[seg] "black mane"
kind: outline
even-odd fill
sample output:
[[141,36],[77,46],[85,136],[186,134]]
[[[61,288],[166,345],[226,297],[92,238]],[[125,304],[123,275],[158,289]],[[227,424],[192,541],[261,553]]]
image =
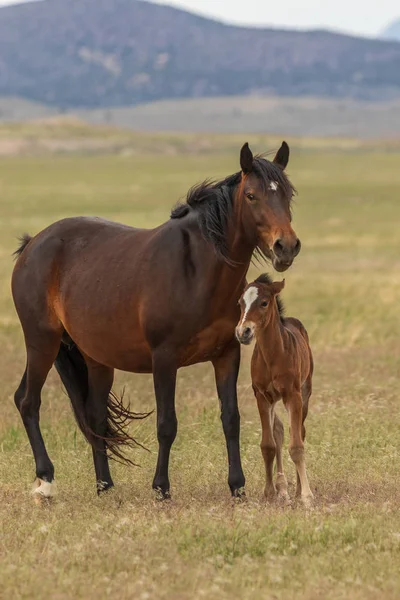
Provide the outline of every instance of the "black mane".
[[[265,273],[259,276],[255,281],[255,283],[265,284],[270,285],[273,283],[273,280],[269,274]],[[285,309],[283,302],[280,296],[276,295],[276,301],[279,315],[282,319],[284,317]]]
[[[218,182],[207,180],[202,183],[191,188],[188,193],[185,203],[179,204],[172,210],[171,219],[179,219],[185,217],[189,212],[194,211],[198,217],[199,225],[204,238],[212,243],[218,256],[229,262],[227,243],[227,233],[230,217],[233,211],[234,190],[241,180],[241,171]],[[253,171],[258,177],[266,191],[271,182],[276,182],[286,197],[291,200],[295,190],[283,170],[274,163],[267,160],[262,156],[255,156],[253,162]]]

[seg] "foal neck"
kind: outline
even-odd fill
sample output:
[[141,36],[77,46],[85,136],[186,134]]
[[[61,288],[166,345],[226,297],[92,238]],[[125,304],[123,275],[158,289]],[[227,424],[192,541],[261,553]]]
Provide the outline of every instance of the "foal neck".
[[265,326],[259,330],[257,337],[257,342],[266,361],[270,363],[273,362],[281,356],[284,352],[284,330],[278,308],[276,298],[274,297],[268,309],[267,321]]

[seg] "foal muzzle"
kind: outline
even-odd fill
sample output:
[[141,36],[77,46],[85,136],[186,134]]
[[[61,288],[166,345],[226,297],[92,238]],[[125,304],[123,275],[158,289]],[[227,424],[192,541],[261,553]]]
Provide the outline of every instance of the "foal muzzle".
[[236,327],[236,337],[239,342],[244,345],[248,345],[253,341],[254,335],[254,325],[246,324],[241,326]]

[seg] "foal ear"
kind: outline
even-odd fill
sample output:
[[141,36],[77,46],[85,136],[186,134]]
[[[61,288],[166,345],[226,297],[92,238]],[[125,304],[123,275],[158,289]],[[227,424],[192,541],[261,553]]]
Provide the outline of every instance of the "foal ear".
[[284,141],[283,141],[281,146],[276,155],[273,161],[274,163],[284,170],[286,168],[289,161],[290,150],[288,144]]
[[253,168],[253,155],[251,151],[247,142],[243,145],[243,146],[241,150],[240,157],[240,165],[243,172],[245,174],[252,172]]
[[273,295],[277,295],[280,293],[281,293],[285,286],[285,279],[284,279],[280,282],[273,282],[271,285]]

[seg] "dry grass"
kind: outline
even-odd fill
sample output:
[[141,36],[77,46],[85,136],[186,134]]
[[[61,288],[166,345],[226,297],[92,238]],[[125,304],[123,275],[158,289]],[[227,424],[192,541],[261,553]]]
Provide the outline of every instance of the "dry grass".
[[[104,124],[91,125],[73,115],[63,115],[23,121],[0,123],[0,156],[38,156],[60,154],[84,154],[101,155],[118,154],[126,157],[145,154],[174,156],[181,155],[233,154],[243,143],[244,139],[241,133],[227,136],[217,133],[195,133],[143,132],[139,126],[137,132]],[[376,150],[395,153],[400,147],[398,136],[390,139],[361,139],[357,137],[338,137],[331,132],[330,136],[302,137],[301,132],[289,137],[292,150],[306,152],[314,150],[353,152]],[[269,148],[278,148],[282,140],[282,134],[246,134],[245,137],[252,145],[262,149]]]
[[338,98],[259,96],[236,96],[163,100],[135,106],[113,107],[79,111],[79,116],[92,123],[107,123],[143,131],[188,131],[244,134],[265,132],[279,134],[284,130],[288,136],[315,136],[354,137],[368,139],[387,137],[393,139],[398,138],[400,131],[400,100],[369,102]]
[[[35,507],[28,492],[34,475],[30,448],[12,400],[24,363],[23,341],[8,289],[16,236],[25,230],[34,233],[63,215],[96,214],[134,224],[151,226],[168,218],[169,208],[193,183],[207,176],[225,175],[236,169],[237,153],[220,153],[208,155],[9,158],[0,160],[1,221],[0,226],[0,403],[0,598],[98,598],[179,599],[200,598],[289,599],[397,599],[400,594],[399,560],[400,556],[399,413],[400,378],[398,357],[400,284],[399,223],[400,170],[398,153],[318,151],[309,150],[295,155],[289,171],[301,193],[296,203],[294,224],[304,244],[296,265],[287,273],[285,295],[288,314],[299,316],[308,328],[316,360],[316,372],[307,429],[307,455],[309,475],[316,498],[315,510],[307,512],[297,506],[285,509],[265,505],[262,495],[263,471],[259,448],[260,426],[250,386],[248,363],[250,351],[245,350],[239,386],[242,421],[242,449],[249,501],[244,505],[233,505],[228,494],[226,457],[211,369],[203,364],[180,373],[177,400],[180,431],[171,458],[172,503],[160,504],[153,500],[151,485],[157,450],[154,417],[134,428],[135,435],[151,449],[151,453],[135,452],[141,468],[112,465],[117,488],[101,500],[96,497],[90,450],[78,432],[56,374],[51,374],[43,395],[42,429],[57,471],[58,497],[52,506]],[[126,385],[126,394],[136,411],[154,408],[151,378],[118,373],[117,390]],[[287,458],[286,466],[293,494],[294,470]]]

